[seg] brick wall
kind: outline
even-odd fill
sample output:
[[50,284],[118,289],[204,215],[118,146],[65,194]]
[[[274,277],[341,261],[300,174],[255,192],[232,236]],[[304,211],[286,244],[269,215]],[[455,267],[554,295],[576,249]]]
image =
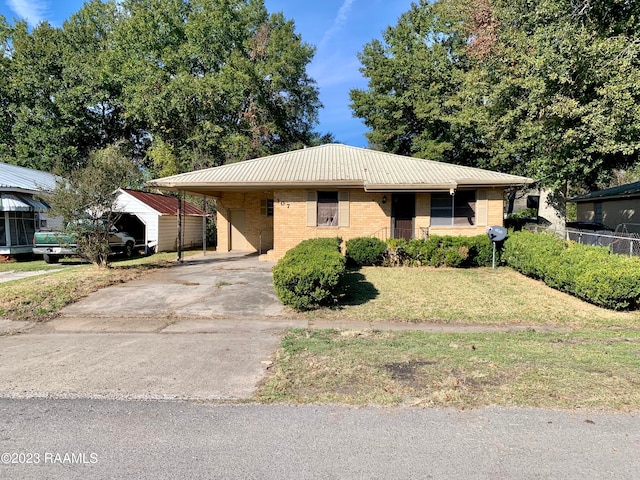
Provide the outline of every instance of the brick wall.
[[[391,193],[368,193],[361,189],[349,189],[349,226],[307,226],[308,190],[302,189],[279,189],[272,192],[225,192],[218,200],[218,250],[229,251],[229,219],[231,210],[244,210],[246,222],[243,235],[250,250],[256,251],[260,250],[260,233],[273,228],[273,249],[264,257],[270,260],[276,260],[282,257],[286,251],[305,239],[327,237],[340,237],[344,240],[362,236],[377,236],[383,239],[391,232]],[[467,227],[430,227],[430,193],[416,193],[415,237],[421,238],[423,229],[431,234],[446,235],[476,235],[484,233],[487,225],[503,225],[503,191],[499,189],[478,189],[476,207],[476,225]],[[260,201],[268,198],[274,198],[274,217],[267,217],[260,214]]]
[[[226,252],[230,250],[230,237],[233,233],[233,248],[237,250],[240,245],[242,250],[259,251],[261,247],[261,232],[271,232],[273,228],[273,218],[261,214],[261,201],[273,197],[272,192],[256,191],[248,192],[224,192],[217,200],[217,227],[218,243],[217,250]],[[229,222],[233,210],[245,212],[245,224],[242,231],[235,230],[232,234]]]
[[[267,258],[272,259],[280,258],[287,250],[293,247],[303,240],[311,238],[340,237],[345,241],[351,238],[374,235],[382,230],[389,228],[391,206],[391,202],[382,203],[383,194],[369,193],[359,189],[349,189],[349,226],[341,227],[327,227],[307,226],[307,190],[297,189],[284,189],[274,191],[274,248]],[[386,195],[389,200],[391,195]]]

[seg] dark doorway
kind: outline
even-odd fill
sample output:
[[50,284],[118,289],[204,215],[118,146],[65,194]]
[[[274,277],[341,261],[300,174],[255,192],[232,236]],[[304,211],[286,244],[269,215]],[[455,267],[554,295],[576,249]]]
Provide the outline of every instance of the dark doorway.
[[404,193],[400,194],[393,194],[392,201],[392,238],[402,238],[409,240],[413,238],[414,234],[415,202],[415,194],[411,193]]
[[127,213],[123,213],[115,224],[116,228],[120,231],[123,231],[128,233],[135,238],[136,245],[144,245],[145,241],[146,225],[135,215]]

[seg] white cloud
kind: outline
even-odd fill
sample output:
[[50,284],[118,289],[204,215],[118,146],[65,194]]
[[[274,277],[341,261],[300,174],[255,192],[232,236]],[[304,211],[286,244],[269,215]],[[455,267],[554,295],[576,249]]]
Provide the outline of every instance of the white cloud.
[[336,33],[340,31],[347,21],[352,6],[355,0],[344,0],[337,14],[331,27],[327,31],[324,35],[319,45],[320,50]]
[[46,0],[7,0],[7,4],[12,11],[19,17],[27,20],[30,25],[35,25],[44,20],[48,8],[48,4]]

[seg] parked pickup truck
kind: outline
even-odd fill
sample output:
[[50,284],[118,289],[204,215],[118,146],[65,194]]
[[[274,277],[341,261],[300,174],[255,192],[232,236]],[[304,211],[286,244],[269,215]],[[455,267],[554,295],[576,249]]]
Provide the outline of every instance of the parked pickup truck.
[[[43,255],[43,258],[46,263],[57,263],[61,257],[68,256],[77,255],[76,239],[72,236],[61,232],[49,231],[36,231],[33,238],[33,253],[37,255]],[[109,245],[113,253],[122,253],[127,257],[131,257],[135,246],[135,239],[128,233],[119,231],[114,227],[110,234],[109,241]]]

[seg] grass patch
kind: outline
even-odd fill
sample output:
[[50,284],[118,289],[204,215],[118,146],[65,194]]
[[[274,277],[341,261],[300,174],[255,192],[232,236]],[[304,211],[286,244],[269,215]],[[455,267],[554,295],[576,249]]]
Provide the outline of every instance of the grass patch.
[[0,273],[5,272],[29,272],[36,271],[57,270],[65,266],[72,265],[78,265],[82,263],[79,259],[70,257],[71,258],[61,258],[59,264],[48,264],[42,260],[36,260],[26,261],[22,260],[18,261],[14,260],[4,262],[0,262]]
[[615,312],[598,307],[548,287],[541,282],[526,277],[508,268],[493,269],[488,268],[466,269],[415,267],[364,267],[346,274],[347,293],[339,308],[326,308],[307,313],[308,318],[334,318],[373,321],[429,322],[499,325],[508,324],[531,325],[559,325],[572,328],[600,327],[635,328],[640,327],[640,312]]
[[[45,321],[55,316],[60,309],[99,289],[112,285],[126,282],[140,277],[148,273],[171,265],[175,260],[175,253],[160,253],[152,256],[132,259],[114,259],[110,268],[105,269],[86,264],[80,265],[77,259],[62,263],[55,267],[56,271],[43,275],[3,283],[0,289],[0,317],[14,320]],[[39,261],[34,261],[34,270],[45,270],[38,267]],[[18,265],[23,262],[16,262],[11,265]]]
[[255,397],[261,402],[331,403],[335,402],[359,405],[410,405],[470,408],[490,405],[565,408],[585,408],[602,407],[617,410],[636,410],[640,408],[640,380],[637,373],[640,362],[640,334],[637,330],[625,331],[585,331],[569,333],[548,333],[436,334],[420,332],[361,332],[325,330],[321,331],[291,330],[283,339],[272,374]]

